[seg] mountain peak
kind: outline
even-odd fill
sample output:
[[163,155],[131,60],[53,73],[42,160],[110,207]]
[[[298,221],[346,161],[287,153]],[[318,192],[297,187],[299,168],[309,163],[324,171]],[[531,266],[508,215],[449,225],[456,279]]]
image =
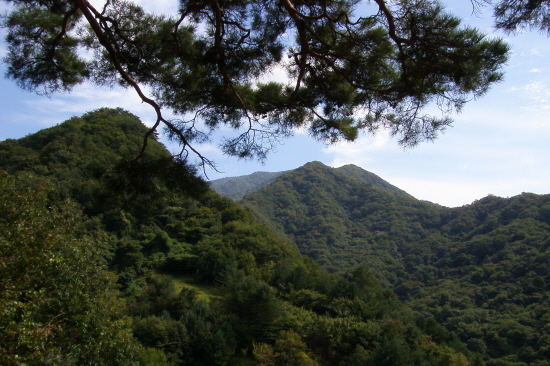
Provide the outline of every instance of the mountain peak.
[[368,171],[362,168],[352,164],[347,164],[335,169],[338,171],[349,176],[368,183],[374,184],[374,185],[389,191],[397,195],[411,198],[412,196],[406,192],[402,190],[391,184],[375,174]]
[[223,178],[215,180],[210,182],[211,188],[215,190],[220,194],[229,198],[236,200],[242,199],[246,195],[252,193],[274,182],[278,177],[295,171],[306,170],[315,170],[342,174],[346,176],[363,182],[372,184],[377,187],[383,189],[400,196],[412,198],[410,194],[394,186],[378,176],[354,164],[347,164],[337,168],[330,167],[319,161],[311,161],[298,168],[289,171],[275,172],[257,172],[243,176]]

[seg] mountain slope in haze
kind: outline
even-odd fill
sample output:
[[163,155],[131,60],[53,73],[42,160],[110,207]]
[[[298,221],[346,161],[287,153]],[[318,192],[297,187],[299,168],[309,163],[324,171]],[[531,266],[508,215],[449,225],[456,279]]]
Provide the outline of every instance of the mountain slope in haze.
[[247,194],[251,193],[272,182],[279,176],[286,172],[256,172],[249,175],[244,176],[223,178],[211,181],[210,184],[211,188],[218,192],[220,194],[234,200],[239,200]]
[[[55,210],[69,200],[83,207],[85,216],[73,230],[92,242],[94,260],[116,274],[105,274],[105,278],[117,278],[124,301],[113,311],[123,314],[123,333],[142,346],[123,362],[108,358],[104,365],[137,364],[162,366],[177,365],[320,365],[349,366],[369,364],[382,366],[407,365],[458,365],[479,364],[479,355],[468,351],[457,338],[432,320],[421,317],[402,304],[391,290],[382,288],[371,271],[362,265],[346,276],[330,274],[255,219],[249,211],[206,187],[183,162],[173,161],[162,145],[150,141],[151,148],[143,159],[135,160],[145,128],[136,117],[122,110],[100,109],[25,138],[0,142],[0,169],[8,171],[12,187],[34,186],[46,196],[41,200],[28,199],[30,206],[43,205],[37,214]],[[30,335],[18,320],[21,314],[11,312],[7,327],[4,317],[0,318],[0,339],[15,343],[9,349],[17,364],[57,364],[72,360],[46,358],[57,340],[49,335],[65,330],[73,342],[78,344],[82,331],[98,345],[92,349],[87,342],[74,347],[107,355],[115,343],[105,333],[89,335],[85,317],[73,317],[77,320],[70,324],[62,323],[69,316],[64,313],[53,314],[53,322],[29,324],[39,330]],[[28,293],[23,291],[15,303],[28,315],[50,299],[68,304],[67,311],[77,311],[84,292],[73,286],[61,293],[45,292],[38,286]],[[39,241],[34,248],[19,248],[23,263],[49,253],[50,247]],[[49,236],[37,220],[32,229],[19,232],[29,241]],[[29,347],[13,341],[19,333],[29,339],[36,334],[46,345],[36,353],[36,342]],[[0,287],[0,313],[5,314],[14,309],[4,307],[12,293]],[[87,280],[73,263],[65,277],[70,286],[72,275],[81,282]],[[16,233],[20,228],[19,222],[3,215],[1,225]],[[0,272],[17,256],[12,252],[0,252]],[[43,263],[50,272],[69,261],[59,257]],[[9,275],[19,279],[30,272],[21,264]],[[6,345],[1,342],[0,360],[5,355]],[[13,205],[14,217],[20,218],[18,205]],[[15,197],[22,200],[27,193],[16,191]],[[79,254],[67,244],[70,255]],[[73,243],[77,237],[69,237],[65,243]],[[40,275],[30,280],[40,284]],[[112,315],[106,310],[101,313],[108,318]],[[56,225],[56,230],[64,230],[63,225]],[[112,296],[119,296],[110,288]]]
[[415,309],[431,316],[459,335],[472,350],[486,354],[488,365],[545,365],[550,356],[550,259],[550,195],[524,194],[507,199],[490,196],[463,207],[451,209],[389,192],[371,184],[359,182],[319,163],[310,163],[278,178],[275,182],[244,198],[241,202],[263,221],[291,239],[301,251],[334,272],[345,272],[362,263],[370,267],[384,285],[395,290],[398,295]]

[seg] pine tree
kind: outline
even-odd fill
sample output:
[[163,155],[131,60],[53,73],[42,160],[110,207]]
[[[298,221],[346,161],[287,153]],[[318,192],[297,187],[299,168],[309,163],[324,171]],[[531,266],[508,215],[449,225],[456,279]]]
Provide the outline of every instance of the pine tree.
[[[374,133],[381,128],[389,130],[403,146],[413,146],[424,140],[432,140],[451,123],[450,112],[461,108],[471,98],[483,95],[490,86],[501,79],[501,67],[507,58],[508,46],[499,39],[488,39],[476,29],[461,27],[459,19],[445,12],[438,1],[427,0],[373,1],[376,5],[370,13],[358,12],[359,0],[300,1],[248,0],[227,1],[181,0],[178,14],[153,15],[130,1],[109,1],[97,8],[85,0],[5,0],[15,5],[3,22],[8,32],[7,76],[14,79],[22,88],[45,94],[71,89],[74,85],[87,81],[102,85],[123,85],[132,89],[157,112],[157,122],[145,137],[151,136],[162,123],[172,138],[182,145],[180,158],[198,157],[202,164],[214,164],[197,149],[195,143],[207,141],[212,131],[225,126],[237,130],[236,135],[226,135],[220,144],[225,153],[243,158],[265,158],[268,151],[297,128],[308,127],[313,137],[328,143],[355,139],[360,131]],[[287,72],[288,81],[267,81],[275,68]],[[437,103],[443,111],[441,116],[428,115],[422,109],[432,103]],[[181,116],[178,121],[165,118],[165,109]],[[81,51],[94,56],[85,59]]]

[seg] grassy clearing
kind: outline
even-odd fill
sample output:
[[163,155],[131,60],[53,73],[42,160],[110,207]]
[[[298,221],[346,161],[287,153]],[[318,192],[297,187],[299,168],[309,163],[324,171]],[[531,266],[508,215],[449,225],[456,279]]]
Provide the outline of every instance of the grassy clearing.
[[189,276],[177,275],[168,275],[171,277],[178,292],[184,287],[192,288],[196,290],[198,294],[197,298],[209,302],[212,298],[216,298],[221,296],[219,289],[212,285],[199,284],[195,282],[193,278]]

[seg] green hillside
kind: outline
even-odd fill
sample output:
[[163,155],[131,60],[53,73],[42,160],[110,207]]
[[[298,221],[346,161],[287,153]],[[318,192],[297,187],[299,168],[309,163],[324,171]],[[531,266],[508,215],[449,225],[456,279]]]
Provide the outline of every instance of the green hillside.
[[402,304],[391,290],[383,289],[371,271],[361,265],[343,276],[330,274],[255,219],[250,212],[209,189],[186,163],[172,160],[162,145],[150,140],[146,155],[136,160],[147,128],[134,116],[122,110],[99,109],[28,137],[0,142],[0,198],[0,363],[4,365],[239,365],[481,365],[481,356],[466,349],[463,343],[432,320],[420,316]]
[[345,273],[361,263],[371,268],[383,285],[392,289],[414,309],[432,317],[456,333],[472,350],[485,354],[488,365],[545,365],[550,356],[550,298],[550,195],[525,194],[507,199],[489,196],[464,207],[451,209],[390,192],[372,184],[360,182],[320,163],[310,163],[280,177],[272,184],[245,198],[242,203],[264,222],[283,234],[297,245],[302,253],[311,257],[331,272]]
[[352,164],[348,164],[343,166],[335,169],[339,172],[344,174],[358,179],[364,182],[371,183],[379,188],[383,188],[395,194],[400,195],[406,197],[412,198],[412,196],[399,188],[392,185],[378,176],[373,173],[367,171],[355,165]]
[[[287,172],[256,172],[252,174],[244,176],[223,178],[210,181],[210,187],[222,195],[235,200],[241,199],[246,195],[254,192],[265,186],[270,184],[280,176]],[[349,164],[336,169],[337,171],[346,175],[357,179],[361,181],[371,183],[378,187],[386,189],[396,194],[408,197],[412,197],[411,195],[387,182],[373,173],[364,170],[352,164]]]
[[[440,216],[444,211],[441,206],[420,201],[404,195],[396,195],[391,191],[376,184],[357,179],[336,169],[328,167],[318,162],[313,162],[283,175],[273,183],[246,197],[240,202],[264,222],[296,243],[302,253],[314,259],[331,272],[344,273],[362,263],[367,263],[379,273],[385,285],[397,280],[396,273],[386,272],[400,261],[401,253],[412,240],[428,237],[434,227],[439,226]],[[376,251],[376,258],[371,256],[372,251]]]

